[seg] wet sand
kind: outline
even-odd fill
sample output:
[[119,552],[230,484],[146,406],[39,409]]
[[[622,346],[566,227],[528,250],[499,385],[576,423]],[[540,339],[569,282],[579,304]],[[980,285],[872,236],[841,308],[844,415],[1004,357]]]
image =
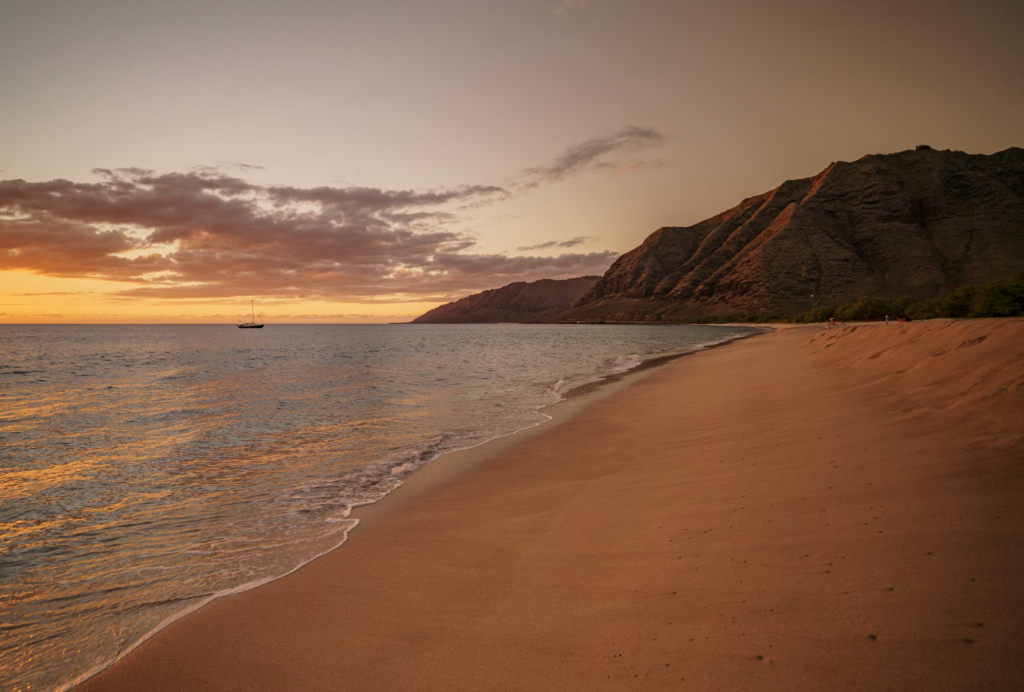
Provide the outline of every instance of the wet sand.
[[273,583],[213,603],[172,625],[77,690],[362,690],[1024,690],[1024,319],[858,326],[822,333],[820,326],[786,329],[671,362],[534,432],[434,463],[384,502],[356,513],[365,520],[342,548]]

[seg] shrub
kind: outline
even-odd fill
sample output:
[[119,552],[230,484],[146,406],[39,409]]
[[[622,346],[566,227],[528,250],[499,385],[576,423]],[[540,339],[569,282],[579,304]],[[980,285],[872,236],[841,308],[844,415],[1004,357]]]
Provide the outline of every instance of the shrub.
[[806,323],[823,322],[835,316],[836,308],[833,306],[816,306],[810,310],[796,315],[790,318],[793,323]]
[[868,297],[861,297],[856,302],[844,304],[838,307],[835,312],[836,319],[843,321],[864,321],[884,319],[886,315],[894,315],[900,312],[896,303],[886,300]]
[[956,318],[1004,317],[1024,315],[1024,271],[1005,279],[982,286],[967,286],[959,288],[943,296],[909,305],[906,309],[906,313],[917,319],[923,319],[939,317]]
[[751,313],[707,316],[695,320],[693,324],[716,324],[730,322],[783,322],[806,323],[823,322],[833,317],[841,321],[862,321],[881,320],[888,314],[893,320],[905,314],[914,319],[945,318],[969,318],[1024,316],[1024,271],[984,286],[966,286],[958,288],[942,296],[926,300],[920,300],[910,296],[903,296],[894,300],[889,300],[870,297],[860,297],[857,301],[836,306],[817,306],[801,313],[787,316],[755,314]]

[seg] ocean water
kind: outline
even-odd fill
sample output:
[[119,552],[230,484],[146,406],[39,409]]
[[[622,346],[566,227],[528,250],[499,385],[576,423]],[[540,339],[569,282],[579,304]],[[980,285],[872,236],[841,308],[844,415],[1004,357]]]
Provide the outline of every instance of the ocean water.
[[0,690],[61,690],[115,660],[168,622],[216,597],[275,579],[341,544],[356,522],[348,516],[352,507],[377,501],[399,485],[406,474],[441,455],[545,422],[544,409],[578,386],[596,382],[658,356],[684,353],[750,333],[750,328],[671,326],[552,325],[271,325],[259,331],[227,326],[58,326],[0,325]]

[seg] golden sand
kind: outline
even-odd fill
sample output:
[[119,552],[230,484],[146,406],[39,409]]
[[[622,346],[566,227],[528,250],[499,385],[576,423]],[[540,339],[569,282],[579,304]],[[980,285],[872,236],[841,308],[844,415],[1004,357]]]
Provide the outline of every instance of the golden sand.
[[[444,690],[1024,690],[1024,320],[978,320],[861,326],[822,332],[820,327],[792,328],[680,359],[527,438],[505,440],[484,463],[464,464],[425,492],[413,482],[370,510],[345,546],[279,581],[213,603],[169,627],[79,690],[111,690]],[[457,469],[458,459],[435,462]]]

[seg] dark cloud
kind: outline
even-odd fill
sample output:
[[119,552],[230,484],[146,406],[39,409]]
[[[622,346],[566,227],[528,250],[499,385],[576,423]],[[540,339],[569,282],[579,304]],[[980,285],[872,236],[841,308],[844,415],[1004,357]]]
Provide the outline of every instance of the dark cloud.
[[580,236],[564,241],[548,241],[543,243],[527,246],[521,246],[516,249],[521,252],[557,248],[571,248],[596,239],[590,236]]
[[[0,269],[22,269],[59,277],[86,277],[133,282],[137,285],[118,294],[122,297],[215,298],[256,295],[353,301],[441,300],[518,280],[567,277],[604,272],[617,253],[568,253],[553,257],[511,257],[473,253],[474,238],[449,228],[459,206],[497,200],[509,194],[504,188],[480,185],[427,191],[318,187],[260,186],[215,170],[160,174],[144,169],[96,169],[100,183],[0,181]],[[575,241],[551,247],[573,247]]]
[[594,138],[572,145],[559,157],[547,164],[525,170],[527,185],[560,180],[593,168],[614,168],[621,169],[631,163],[635,166],[641,162],[623,162],[612,159],[613,156],[637,151],[643,148],[662,143],[665,139],[664,135],[650,128],[628,126],[604,136]]

